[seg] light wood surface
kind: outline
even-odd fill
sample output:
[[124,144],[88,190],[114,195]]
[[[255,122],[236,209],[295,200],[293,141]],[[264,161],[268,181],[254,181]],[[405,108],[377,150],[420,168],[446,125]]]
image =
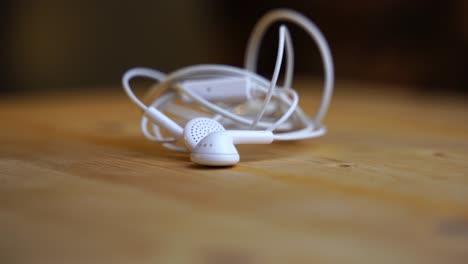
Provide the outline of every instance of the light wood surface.
[[[330,133],[319,139],[298,142],[239,147],[242,162],[231,169],[209,169],[192,165],[185,154],[174,153],[144,139],[139,130],[140,113],[118,87],[100,93],[84,90],[80,95],[72,94],[2,98],[0,102],[0,263],[223,263],[231,264],[282,263],[468,263],[468,106],[463,98],[432,96],[403,92],[398,87],[356,84],[342,82],[337,85],[330,112],[325,121]],[[319,94],[301,90],[301,105],[311,105],[317,101]],[[321,90],[315,83],[309,90]]]

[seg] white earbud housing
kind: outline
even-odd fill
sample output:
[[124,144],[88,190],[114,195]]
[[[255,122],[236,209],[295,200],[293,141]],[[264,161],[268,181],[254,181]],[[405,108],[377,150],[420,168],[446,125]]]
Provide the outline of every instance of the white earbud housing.
[[223,126],[213,119],[205,118],[195,118],[187,123],[184,130],[184,137],[186,145],[191,151],[191,160],[198,164],[212,166],[229,166],[238,163],[240,159],[238,152],[234,145],[237,144],[268,144],[274,141],[273,133],[270,131],[225,130]]
[[198,164],[212,166],[228,166],[233,165],[239,162],[240,158],[239,154],[232,141],[232,138],[226,136],[226,131],[218,131],[212,133],[208,135],[202,140],[198,143],[196,147],[192,150],[191,155],[191,160]]

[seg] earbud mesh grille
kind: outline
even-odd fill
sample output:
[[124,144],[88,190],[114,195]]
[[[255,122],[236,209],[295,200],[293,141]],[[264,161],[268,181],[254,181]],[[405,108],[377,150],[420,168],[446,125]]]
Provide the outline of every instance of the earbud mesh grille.
[[216,131],[221,131],[225,130],[223,126],[216,121],[212,119],[206,118],[197,118],[188,122],[184,130],[184,137],[187,145],[192,148],[196,146],[199,142],[209,134]]
[[196,120],[190,128],[190,134],[191,138],[195,144],[199,144],[197,143],[202,140],[205,136],[211,133],[216,131],[220,131],[224,130],[223,126],[221,125],[217,122],[213,120],[209,119],[198,119],[200,120]]

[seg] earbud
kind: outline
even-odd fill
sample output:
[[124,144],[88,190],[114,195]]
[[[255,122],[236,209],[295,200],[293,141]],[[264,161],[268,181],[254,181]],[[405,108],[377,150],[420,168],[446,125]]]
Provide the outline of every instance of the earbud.
[[[328,109],[333,92],[334,78],[333,60],[327,41],[317,26],[305,16],[294,11],[286,9],[276,9],[264,15],[256,25],[249,40],[244,64],[245,68],[214,64],[196,65],[182,68],[168,74],[150,68],[134,68],[127,71],[122,78],[122,84],[128,96],[144,113],[141,122],[142,133],[151,141],[160,143],[164,147],[174,151],[191,152],[191,160],[196,163],[211,166],[232,166],[241,160],[235,144],[268,144],[274,140],[285,141],[309,139],[323,136],[327,130],[321,123]],[[272,78],[269,80],[256,73],[257,63],[261,41],[268,27],[279,20],[296,24],[305,30],[317,45],[323,62],[324,72],[324,90],[320,104],[314,118],[310,118],[299,106],[299,94],[292,88],[294,56],[291,37],[289,32],[285,26],[280,26],[279,32],[277,56]],[[140,100],[131,89],[130,80],[136,77],[144,77],[159,81],[148,94],[147,99],[152,98],[153,102],[149,104]],[[285,67],[283,84],[280,88],[277,83],[283,63]],[[251,130],[226,130],[221,123],[231,127]],[[206,118],[193,118],[202,115],[215,116],[217,120]],[[179,144],[183,137],[186,147]],[[186,122],[185,129],[180,125]],[[190,103],[189,107],[183,106]]]
[[234,145],[237,144],[269,144],[274,140],[272,131],[255,131],[233,130],[225,130],[223,126],[213,119],[205,118],[195,118],[188,122],[184,129],[184,137],[186,145],[191,151],[191,160],[198,164],[212,166],[229,166],[238,163],[240,159],[238,152]]

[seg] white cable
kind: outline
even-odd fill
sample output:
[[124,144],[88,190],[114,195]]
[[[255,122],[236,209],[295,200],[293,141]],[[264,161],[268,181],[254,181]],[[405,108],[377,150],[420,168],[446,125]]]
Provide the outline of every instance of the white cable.
[[314,120],[316,124],[320,124],[328,109],[332,97],[334,82],[334,69],[332,56],[327,41],[317,26],[305,16],[295,11],[287,9],[278,9],[270,12],[261,18],[254,28],[254,29],[248,42],[245,58],[245,68],[250,71],[255,72],[257,67],[258,53],[262,38],[269,25],[278,20],[283,20],[295,23],[303,28],[311,37],[316,43],[319,49],[323,64],[325,77],[324,82],[324,91],[322,96],[322,100]]
[[293,99],[291,104],[289,108],[284,114],[281,118],[280,118],[271,126],[267,128],[267,130],[272,131],[273,131],[288,119],[294,112],[298,106],[299,98],[298,94],[293,90],[292,89],[288,89],[287,92],[291,95]]
[[[142,116],[141,125],[141,129],[146,138],[150,139],[149,140],[161,143],[166,143],[173,142],[177,139],[173,138],[163,138],[158,125],[151,123],[151,127],[153,130],[152,134],[148,129],[149,125],[150,125],[149,120],[149,118],[145,115]],[[175,94],[171,93],[167,94],[163,95],[156,100],[151,104],[151,107],[154,107],[160,110],[162,110],[166,107],[163,106],[169,102],[174,100]]]
[[[252,81],[258,82],[263,85],[258,87],[262,92],[266,93],[271,89],[266,87],[270,83],[264,79],[264,78],[234,67],[222,65],[197,65],[181,69],[180,72],[175,72],[173,78],[176,79],[179,74],[183,74],[194,75],[198,72],[210,72],[213,70],[223,71],[224,73],[233,74],[248,74]],[[244,125],[249,125],[252,123],[252,119],[247,118],[237,115],[226,110],[220,107],[213,103],[208,101],[194,93],[189,90],[180,87],[181,92],[182,92],[193,100],[209,110],[221,115],[226,118],[227,118]],[[285,102],[286,98],[280,97],[278,92],[274,89],[273,94],[277,99],[282,101],[290,105],[291,103],[290,101],[286,101]],[[271,123],[259,122],[257,126],[265,129],[273,124]],[[168,77],[168,79],[172,77],[170,74]],[[293,110],[297,111],[297,107]]]
[[250,129],[255,129],[256,126],[263,116],[270,101],[277,83],[283,59],[285,40],[285,27],[283,24],[280,28],[279,33],[278,48],[276,61],[273,76],[270,83],[269,89],[266,96],[260,111],[250,127]]
[[147,106],[139,99],[136,96],[133,92],[129,83],[132,78],[138,77],[142,77],[151,78],[160,81],[164,79],[165,76],[166,75],[156,70],[147,68],[134,68],[127,71],[126,71],[122,79],[122,83],[125,91],[132,101],[134,101],[141,109],[145,111],[147,110]]
[[[256,25],[249,40],[245,57],[245,69],[223,65],[198,65],[186,67],[175,71],[167,75],[158,71],[147,68],[136,68],[128,70],[123,76],[122,81],[126,94],[146,113],[150,107],[162,112],[175,103],[178,98],[187,97],[191,99],[193,104],[212,114],[212,118],[236,128],[244,129],[248,127],[283,132],[274,134],[274,140],[294,140],[310,138],[321,136],[326,133],[326,128],[320,125],[328,108],[333,90],[334,76],[332,57],[327,42],[316,25],[304,16],[294,11],[285,9],[279,9],[271,12],[264,16]],[[291,37],[288,29],[282,25],[279,30],[278,52],[272,79],[268,80],[255,73],[257,65],[259,46],[267,27],[277,20],[283,20],[295,23],[303,28],[317,44],[322,58],[325,76],[322,100],[314,119],[310,119],[299,106],[299,97],[297,93],[292,87],[294,64],[294,51]],[[245,78],[249,84],[247,88],[249,92],[248,101],[234,105],[227,105],[209,101],[181,85],[184,81],[191,80],[217,78],[231,78],[229,77]],[[179,151],[186,151],[184,147],[176,145],[177,138],[164,138],[158,125],[152,121],[144,114],[141,121],[141,128],[144,135],[149,139],[160,143],[168,149]],[[147,94],[152,95],[157,94],[159,95],[149,106],[145,105],[133,92],[130,85],[130,80],[136,77],[144,77],[153,79],[159,83]],[[201,114],[198,110],[178,107],[169,112],[179,117],[181,124],[196,115]],[[276,86],[281,68],[284,55],[286,56],[285,73],[284,83],[282,87]],[[260,106],[255,114],[248,112],[243,114],[236,112],[236,109],[248,108],[252,106]]]
[[294,50],[291,36],[289,30],[284,25],[284,32],[286,43],[286,66],[284,84],[283,83],[284,88],[289,89],[292,87],[293,76],[294,70]]

